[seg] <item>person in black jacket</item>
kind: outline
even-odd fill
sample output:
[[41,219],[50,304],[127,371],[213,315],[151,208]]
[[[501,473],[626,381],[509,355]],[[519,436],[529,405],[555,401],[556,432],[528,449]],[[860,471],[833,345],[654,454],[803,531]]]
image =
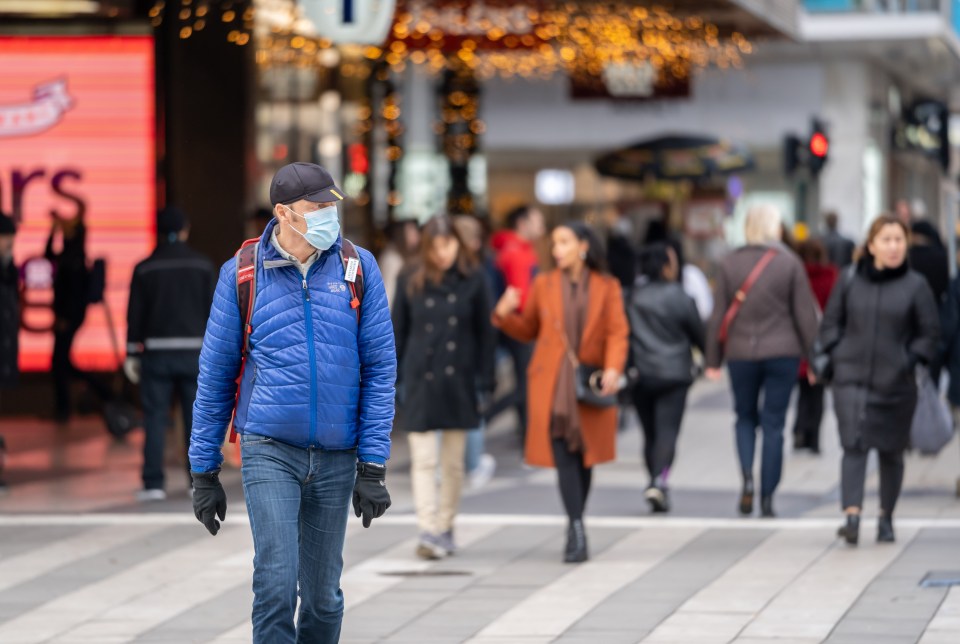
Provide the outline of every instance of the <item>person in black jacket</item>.
[[[134,268],[129,297],[127,357],[123,367],[131,381],[140,383],[146,433],[142,474],[144,489],[137,495],[142,502],[166,499],[164,468],[165,437],[173,392],[177,394],[182,413],[185,447],[189,446],[199,370],[199,357],[206,325],[217,281],[217,271],[210,260],[187,245],[189,226],[185,214],[177,208],[168,207],[157,214],[158,244],[153,253]],[[189,478],[189,465],[185,456],[185,466]]]
[[933,224],[925,220],[915,220],[911,226],[911,242],[908,254],[910,268],[925,278],[933,292],[936,302],[940,305],[949,285],[949,265],[948,254],[939,233]]
[[[434,559],[454,553],[453,525],[463,484],[465,450],[468,430],[479,426],[478,396],[488,395],[492,391],[496,337],[490,322],[491,303],[484,275],[462,241],[450,216],[436,216],[423,226],[420,258],[399,279],[392,312],[399,365],[398,386],[400,397],[397,426],[409,432],[413,494],[421,534],[416,551],[421,558]],[[436,480],[437,465],[440,469],[439,499]]]
[[940,331],[938,308],[928,284],[921,275],[910,270],[907,260],[908,229],[895,216],[883,215],[874,222],[869,232],[865,255],[849,283],[843,288],[834,289],[824,315],[813,363],[821,378],[827,361],[832,364],[834,404],[844,453],[842,467],[841,498],[847,522],[838,532],[851,545],[858,543],[868,452],[871,448],[878,451],[880,466],[880,518],[878,526],[878,542],[894,541],[892,517],[901,489],[904,471],[903,451],[908,447],[912,419],[917,401],[915,366],[920,363],[928,364],[936,358]]
[[[16,228],[14,220],[0,211],[0,390],[15,387],[19,376],[18,357],[18,338],[20,325],[19,304],[19,272],[13,260],[13,245]],[[0,494],[6,489],[2,476],[5,445],[3,437],[0,435]]]
[[640,276],[634,286],[626,307],[631,329],[630,346],[634,366],[637,371],[638,383],[633,392],[634,401],[645,437],[644,456],[651,481],[644,495],[654,512],[669,511],[668,479],[685,408],[687,394],[694,377],[693,346],[703,351],[705,330],[694,301],[686,294],[678,281],[679,273],[678,259],[673,249],[663,242],[645,246],[640,253]]
[[18,338],[20,325],[19,304],[19,273],[13,259],[13,245],[16,227],[12,218],[0,212],[0,388],[12,388],[18,383]]
[[[109,390],[94,376],[74,366],[71,355],[74,340],[85,320],[90,300],[90,274],[87,266],[85,213],[82,208],[72,220],[53,214],[53,224],[45,250],[45,258],[52,263],[54,271],[53,287],[54,343],[52,358],[52,370],[55,394],[55,418],[60,424],[69,421],[71,410],[70,384],[73,377],[80,378],[95,390],[102,400],[110,399]],[[54,249],[58,232],[61,240],[61,248],[58,253]]]

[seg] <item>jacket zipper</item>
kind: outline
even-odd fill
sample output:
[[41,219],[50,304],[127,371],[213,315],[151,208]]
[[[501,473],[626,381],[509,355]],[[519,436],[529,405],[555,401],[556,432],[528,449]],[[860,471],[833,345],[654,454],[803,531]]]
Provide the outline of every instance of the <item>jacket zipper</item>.
[[309,443],[312,447],[316,441],[317,425],[316,392],[317,388],[316,375],[316,361],[311,304],[308,281],[308,277],[312,271],[308,270],[307,276],[302,276],[302,285],[308,352],[308,358],[310,370],[310,418]]

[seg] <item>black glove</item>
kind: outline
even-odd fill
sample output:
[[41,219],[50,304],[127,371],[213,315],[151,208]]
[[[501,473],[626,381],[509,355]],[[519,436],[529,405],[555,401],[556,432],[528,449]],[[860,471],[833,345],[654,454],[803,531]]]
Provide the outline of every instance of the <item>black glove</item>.
[[357,476],[353,496],[353,505],[356,516],[363,517],[362,521],[365,528],[370,526],[372,519],[381,517],[390,506],[391,502],[390,496],[385,486],[385,466],[374,463],[358,462],[357,467]]
[[225,492],[219,480],[219,469],[203,473],[191,472],[193,484],[193,506],[196,518],[202,523],[212,535],[216,535],[220,528],[220,522],[216,520],[215,515],[224,521],[227,506]]

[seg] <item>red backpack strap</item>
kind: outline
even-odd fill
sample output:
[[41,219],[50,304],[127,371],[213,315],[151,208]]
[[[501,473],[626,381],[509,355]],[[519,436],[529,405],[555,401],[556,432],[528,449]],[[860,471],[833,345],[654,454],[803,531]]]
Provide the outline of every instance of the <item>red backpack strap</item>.
[[364,295],[364,277],[362,263],[356,247],[350,240],[343,237],[341,247],[341,257],[344,268],[344,277],[350,289],[352,295],[351,306],[356,312],[358,324],[361,318],[361,306]]
[[234,424],[236,412],[236,408],[240,393],[239,387],[242,380],[249,349],[249,341],[252,330],[251,322],[254,309],[254,303],[256,292],[256,268],[259,245],[259,237],[244,242],[236,254],[236,285],[238,306],[242,321],[242,329],[243,339],[241,349],[241,367],[236,381],[238,386],[236,392],[234,409],[230,423],[230,442],[235,444],[237,435]]

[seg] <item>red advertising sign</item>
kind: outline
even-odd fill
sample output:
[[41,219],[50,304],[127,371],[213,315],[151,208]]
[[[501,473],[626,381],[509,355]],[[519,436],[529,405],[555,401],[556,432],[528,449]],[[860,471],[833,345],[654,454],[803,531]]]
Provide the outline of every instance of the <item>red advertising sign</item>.
[[[77,367],[92,369],[111,369],[117,366],[105,305],[109,308],[120,349],[125,345],[127,295],[133,266],[150,252],[155,242],[155,167],[154,50],[152,37],[0,37],[0,183],[0,208],[14,217],[19,224],[14,257],[23,270],[26,303],[21,344],[20,364],[23,370],[44,370],[50,367],[53,339],[51,267],[43,258],[55,217],[70,221],[82,216],[86,229],[86,254],[89,262],[101,257],[107,261],[105,303],[90,306],[71,353]],[[59,251],[62,242],[60,233],[54,237],[54,252]]]

